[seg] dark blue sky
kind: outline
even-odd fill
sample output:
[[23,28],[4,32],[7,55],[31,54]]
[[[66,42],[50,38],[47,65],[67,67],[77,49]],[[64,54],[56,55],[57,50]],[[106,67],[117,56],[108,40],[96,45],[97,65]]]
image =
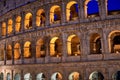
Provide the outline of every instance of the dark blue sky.
[[[98,3],[98,1],[96,0],[92,0],[88,3],[87,7],[88,5],[88,11],[87,9],[88,13],[88,14],[92,14],[97,13],[99,12]],[[108,6],[108,11],[110,11],[119,10],[120,12],[120,0],[108,0],[108,4],[107,8]]]

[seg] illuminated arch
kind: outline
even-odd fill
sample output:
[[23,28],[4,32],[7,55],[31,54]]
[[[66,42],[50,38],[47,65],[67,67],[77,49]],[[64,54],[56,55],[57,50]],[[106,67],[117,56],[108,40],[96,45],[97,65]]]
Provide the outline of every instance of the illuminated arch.
[[115,80],[120,80],[120,71],[117,71],[117,72],[113,74],[112,79]]
[[67,40],[67,47],[68,55],[73,56],[81,55],[80,54],[80,40],[79,39],[76,35],[72,34],[74,35],[70,35]]
[[0,61],[3,61],[4,59],[4,53],[5,55],[4,50],[4,48],[1,48],[0,51]]
[[24,58],[30,58],[31,56],[31,42],[27,41],[26,43],[25,41],[24,48]]
[[52,74],[51,79],[52,80],[62,80],[62,76],[59,72],[55,72],[57,73]]
[[45,18],[46,18],[44,9],[39,9],[36,14],[36,26],[44,26],[45,24]]
[[98,0],[86,0],[84,4],[85,16],[86,17],[94,17],[99,16],[99,11]]
[[8,34],[11,34],[13,30],[13,23],[12,19],[9,19],[8,22]]
[[11,78],[10,73],[7,73],[7,80],[11,80]]
[[2,24],[2,36],[5,36],[6,34],[6,23],[4,21]]
[[21,17],[19,16],[18,15],[16,19],[15,30],[16,32],[20,32],[21,26]]
[[14,80],[21,80],[21,77],[19,73],[16,73],[14,77]]
[[21,52],[20,45],[19,43],[16,43],[14,47],[14,59],[19,59],[20,57]]
[[7,60],[11,60],[12,58],[12,47],[13,46],[9,45],[7,47]]
[[43,57],[45,57],[45,52],[46,48],[43,40],[41,39],[39,39],[36,44],[36,58]]
[[37,73],[36,80],[45,80],[45,75],[43,73],[39,73],[38,75]]
[[76,20],[78,17],[78,3],[75,1],[71,1],[67,4],[66,9],[66,20],[68,21],[72,20]]
[[26,73],[24,76],[24,80],[32,80],[32,75],[30,73]]
[[89,77],[89,80],[104,80],[104,77],[101,72],[95,71],[91,73]]
[[102,53],[101,50],[101,38],[99,34],[97,33],[93,33],[92,35],[91,33],[90,40],[90,53],[93,54],[98,54]]
[[114,30],[116,31],[112,31],[108,36],[109,50],[109,52],[114,53],[120,53],[120,44],[119,40],[120,36],[120,31],[118,30]]
[[31,29],[32,27],[32,14],[31,13],[27,13],[25,16],[25,20],[24,24],[25,22],[24,28],[27,29]]
[[77,72],[72,72],[69,76],[69,78],[67,79],[72,80],[82,80],[80,78],[80,74]]
[[56,5],[55,5],[51,7],[50,10],[50,22],[51,24],[57,22],[58,20],[58,23],[61,19],[61,10],[60,6]]

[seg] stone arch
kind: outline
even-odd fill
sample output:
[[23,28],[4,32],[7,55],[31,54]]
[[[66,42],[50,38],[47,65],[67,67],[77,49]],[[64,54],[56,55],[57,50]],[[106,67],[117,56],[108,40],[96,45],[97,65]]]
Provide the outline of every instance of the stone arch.
[[21,51],[19,42],[18,44],[17,42],[14,46],[14,59],[20,59]]
[[21,16],[17,16],[16,19],[15,30],[16,32],[20,32],[21,26]]
[[4,73],[2,71],[0,74],[0,80],[4,80]]
[[7,45],[7,60],[11,60],[12,58],[12,46],[11,45]]
[[68,79],[71,80],[82,80],[80,78],[80,74],[77,72],[73,72],[69,75]]
[[26,41],[24,45],[24,58],[30,58],[31,56],[31,42],[30,41]]
[[75,1],[69,1],[71,2],[67,3],[66,8],[66,17],[67,21],[74,20],[78,19],[78,9],[79,11],[78,6],[79,6],[77,2]]
[[89,77],[89,80],[104,80],[104,77],[101,72],[95,71],[91,73]]
[[24,24],[24,28],[27,29],[31,29],[32,27],[32,13],[27,13],[25,16]]
[[1,33],[2,31],[2,36],[5,36],[6,34],[6,22],[2,22],[2,27],[1,31],[2,29]]
[[61,7],[59,5],[55,5],[51,7],[50,10],[50,21],[51,25],[53,23],[60,23],[61,19]]
[[38,75],[37,73],[36,80],[45,80],[45,75],[43,73],[39,73]]
[[113,74],[112,79],[115,80],[120,80],[120,71],[117,71],[117,72]]
[[39,39],[36,44],[36,58],[43,57],[45,57],[46,53],[45,55],[46,47],[43,39]]
[[56,71],[53,75],[52,73],[51,80],[62,80],[62,76],[61,73],[57,72]]
[[67,47],[68,55],[73,56],[81,55],[80,54],[81,49],[80,51],[81,48],[80,45],[80,41],[77,35],[73,34],[74,35],[70,35],[67,40]]
[[96,33],[92,33],[94,34],[91,34],[90,39],[90,54],[98,54],[102,53],[101,48],[101,38],[100,34]]
[[13,30],[13,21],[14,20],[10,19],[8,21],[8,32],[7,30],[8,34],[11,34]]
[[62,43],[60,39],[58,38],[60,37],[53,37],[50,42],[50,56],[57,57],[63,56],[62,55],[62,53],[61,55],[62,51]]
[[39,9],[36,14],[36,26],[40,27],[38,26],[44,26],[45,25],[45,21],[46,17],[45,14],[45,10],[43,9]]
[[[99,5],[98,5],[98,0],[85,0],[85,3],[84,3],[85,17],[96,17],[96,16],[99,16]],[[94,8],[93,10],[92,8]],[[92,10],[91,10],[92,9]]]
[[6,80],[11,80],[11,76],[10,73],[7,73],[7,75]]
[[24,76],[24,80],[32,80],[32,75],[30,73],[26,73]]
[[21,80],[21,77],[19,73],[16,73],[14,77],[14,80]]
[[108,36],[109,50],[111,53],[120,53],[120,40],[119,42],[120,35],[120,31],[118,30],[114,30],[116,31],[112,31]]

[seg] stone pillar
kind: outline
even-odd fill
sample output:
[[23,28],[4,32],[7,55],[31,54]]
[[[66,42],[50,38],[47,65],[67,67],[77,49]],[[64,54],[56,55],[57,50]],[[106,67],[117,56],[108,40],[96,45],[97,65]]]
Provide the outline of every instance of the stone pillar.
[[12,46],[11,44],[12,48],[12,64],[14,64],[14,41],[12,41]]
[[1,35],[0,33],[0,39],[2,36],[2,22],[0,22],[0,27],[1,25],[0,30]]
[[12,32],[14,35],[16,31],[15,30],[16,19],[16,15],[14,15],[12,19],[13,19],[12,29],[13,28]]
[[45,23],[45,27],[49,27],[50,23],[50,15],[49,11],[50,13],[49,9],[50,11],[48,3],[45,8],[46,10],[45,14],[46,16]]
[[6,47],[6,41],[4,44],[4,65],[6,65],[7,56]]
[[79,4],[78,2],[80,8],[79,9],[79,19],[81,23],[83,18],[84,19],[85,18],[84,5],[84,1],[80,0]]
[[64,25],[66,21],[66,11],[65,2],[64,1],[60,4],[62,5],[61,16],[61,24]]
[[21,57],[21,62],[23,65],[24,61],[24,42],[21,38],[20,45],[21,55],[20,59]]
[[21,28],[21,32],[24,32],[24,22],[25,16],[25,12],[21,12],[21,26],[20,24]]
[[49,63],[50,61],[50,45],[49,41],[50,43],[50,38],[48,37],[46,37],[45,42],[46,49],[45,53],[46,51],[45,63]]
[[32,27],[34,31],[36,28],[36,14],[35,10],[33,10],[32,21]]
[[66,33],[62,33],[62,62],[66,62],[67,54],[68,53],[67,50],[67,34]]

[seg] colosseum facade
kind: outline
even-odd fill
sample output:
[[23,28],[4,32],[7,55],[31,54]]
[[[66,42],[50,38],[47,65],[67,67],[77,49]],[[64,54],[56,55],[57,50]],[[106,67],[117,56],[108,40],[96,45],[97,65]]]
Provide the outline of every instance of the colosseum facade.
[[108,0],[93,0],[98,3],[99,12],[95,14],[88,14],[88,8],[87,4],[92,1],[92,0],[0,0],[0,58],[0,80],[120,80],[120,10],[114,11],[108,11]]

